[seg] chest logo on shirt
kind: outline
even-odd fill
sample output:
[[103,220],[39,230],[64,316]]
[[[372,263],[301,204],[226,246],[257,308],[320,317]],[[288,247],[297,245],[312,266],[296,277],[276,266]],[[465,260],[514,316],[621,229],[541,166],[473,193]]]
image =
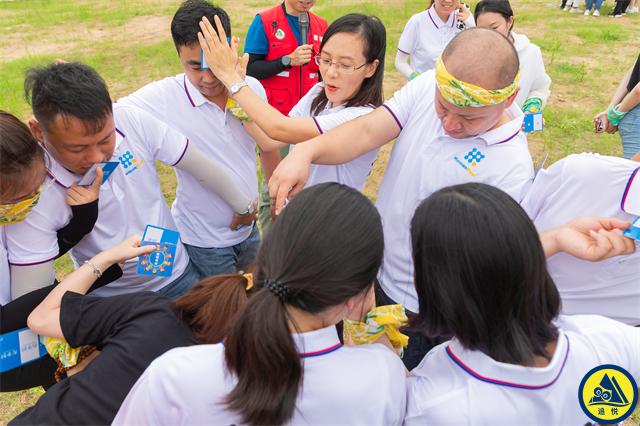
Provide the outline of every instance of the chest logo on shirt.
[[285,37],[285,31],[280,28],[278,28],[275,33],[275,35],[276,39],[281,40],[283,40]]
[[458,156],[454,156],[454,161],[471,175],[475,177],[477,175],[475,169],[480,162],[486,157],[480,150],[474,147],[474,148],[465,155],[464,155],[462,161]]
[[144,160],[137,160],[131,152],[132,151],[126,150],[123,154],[118,156],[118,160],[123,167],[125,171],[125,176],[128,175],[138,169],[144,164]]
[[582,380],[579,387],[578,396],[581,407],[587,416],[599,424],[612,424],[620,422],[632,414],[638,399],[638,389],[635,381],[629,372],[619,366],[606,364],[598,366],[589,371]]

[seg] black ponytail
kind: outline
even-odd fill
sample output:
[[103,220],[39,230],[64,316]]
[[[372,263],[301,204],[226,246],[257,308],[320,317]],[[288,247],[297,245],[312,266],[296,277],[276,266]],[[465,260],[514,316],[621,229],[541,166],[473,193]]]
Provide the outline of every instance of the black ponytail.
[[325,183],[302,191],[286,208],[274,223],[263,242],[258,254],[255,278],[256,292],[249,300],[244,309],[237,317],[225,342],[225,359],[228,370],[237,377],[237,384],[225,400],[229,409],[241,415],[243,424],[285,424],[293,417],[299,390],[303,381],[303,367],[300,355],[291,335],[298,329],[289,312],[292,308],[311,314],[319,314],[331,307],[339,305],[351,298],[370,290],[382,261],[383,249],[382,226],[378,212],[368,199],[354,189],[335,183]]

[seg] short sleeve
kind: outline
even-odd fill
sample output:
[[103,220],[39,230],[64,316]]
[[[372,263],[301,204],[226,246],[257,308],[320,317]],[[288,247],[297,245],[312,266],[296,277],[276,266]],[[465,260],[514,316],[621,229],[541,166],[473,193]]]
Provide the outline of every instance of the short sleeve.
[[410,55],[414,53],[416,49],[416,42],[418,34],[418,22],[415,15],[410,18],[405,27],[400,37],[398,44],[398,50]]
[[[496,187],[510,195],[513,199],[520,204],[530,188],[534,175],[532,160],[526,147],[519,147],[511,146],[502,151],[502,155],[488,156],[485,160],[490,160],[484,165],[484,171],[492,171],[486,174],[481,181]],[[525,140],[517,143],[526,144]]]
[[372,111],[374,109],[370,107],[348,107],[350,108],[345,108],[332,114],[317,116],[313,118],[317,125],[317,126],[321,133],[324,133],[349,121],[355,119]]
[[427,87],[434,87],[431,83],[434,79],[434,71],[429,71],[420,75],[408,82],[399,90],[394,93],[393,97],[384,103],[383,107],[387,109],[393,117],[401,130],[408,121],[413,111],[415,111],[418,100],[430,98],[426,92]]
[[249,28],[246,38],[244,49],[245,53],[260,55],[267,55],[269,46],[260,15],[256,15]]
[[131,94],[118,100],[117,103],[123,105],[127,105],[136,107],[149,113],[159,120],[164,121],[166,120],[166,97],[168,90],[162,87],[163,81],[148,84]]
[[162,296],[150,291],[104,298],[79,294],[68,290],[62,297],[60,312],[60,323],[63,334],[68,343],[73,347],[88,345],[96,345],[101,343],[108,337],[113,334],[119,325],[125,323],[136,312],[141,310],[143,306],[159,302],[166,299]]
[[143,144],[146,149],[147,154],[154,160],[160,161],[171,166],[177,164],[182,158],[187,149],[189,143],[187,138],[179,132],[163,122],[154,117],[147,112],[136,107],[124,106],[119,107],[128,110],[127,114],[135,118],[135,128],[128,129],[129,132],[134,131],[139,138],[139,142]]
[[52,186],[42,194],[39,204],[31,211],[26,219],[20,223],[6,227],[6,241],[9,264],[16,266],[26,266],[48,262],[56,258],[59,252],[57,230],[64,227],[70,217],[70,210],[64,199],[64,194],[53,193],[59,189]]
[[256,79],[252,77],[247,76],[245,80],[249,87],[255,93],[263,100],[266,102],[267,101],[267,97],[266,92],[264,88],[260,82]]

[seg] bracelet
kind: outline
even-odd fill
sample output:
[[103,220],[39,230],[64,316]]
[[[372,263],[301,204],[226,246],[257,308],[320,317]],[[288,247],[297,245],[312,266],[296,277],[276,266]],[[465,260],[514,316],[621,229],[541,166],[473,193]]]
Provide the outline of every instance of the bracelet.
[[541,111],[542,109],[542,100],[537,97],[527,98],[523,105],[522,110],[523,112],[536,113]]
[[95,264],[88,260],[87,260],[83,262],[85,263],[83,264],[89,265],[93,270],[93,272],[98,278],[102,276],[102,272]]
[[408,81],[412,81],[415,78],[421,74],[417,71],[413,71],[408,77]]
[[618,126],[619,124],[625,116],[627,112],[622,112],[619,110],[620,104],[618,104],[608,109],[607,114],[607,118],[609,122],[610,122],[612,126]]

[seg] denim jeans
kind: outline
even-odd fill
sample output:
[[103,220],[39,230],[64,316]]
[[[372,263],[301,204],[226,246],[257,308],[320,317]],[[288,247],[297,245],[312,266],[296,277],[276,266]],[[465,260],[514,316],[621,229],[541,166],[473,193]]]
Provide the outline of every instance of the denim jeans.
[[164,295],[172,299],[176,299],[185,294],[199,281],[199,276],[194,266],[190,260],[185,270],[180,277],[156,292],[163,295]]
[[640,104],[628,112],[620,123],[618,128],[622,141],[624,158],[630,158],[635,154],[640,151]]
[[586,7],[585,5],[586,10],[591,10],[591,9],[595,2],[595,10],[596,10],[600,11],[603,1],[604,0],[587,0],[585,1]]
[[[405,328],[400,331],[409,337],[409,341],[408,345],[405,349],[403,355],[402,360],[406,368],[410,371],[417,367],[427,353],[435,346],[446,339],[432,339],[422,335],[419,331],[408,328]],[[392,305],[397,303],[390,298],[383,290],[381,286],[376,282],[375,286],[376,306]],[[405,311],[409,319],[416,314],[406,310]]]
[[244,270],[254,262],[260,243],[260,234],[257,226],[255,223],[251,232],[247,239],[233,246],[221,248],[202,248],[185,244],[185,247],[200,279],[214,275],[234,273],[240,270]]

